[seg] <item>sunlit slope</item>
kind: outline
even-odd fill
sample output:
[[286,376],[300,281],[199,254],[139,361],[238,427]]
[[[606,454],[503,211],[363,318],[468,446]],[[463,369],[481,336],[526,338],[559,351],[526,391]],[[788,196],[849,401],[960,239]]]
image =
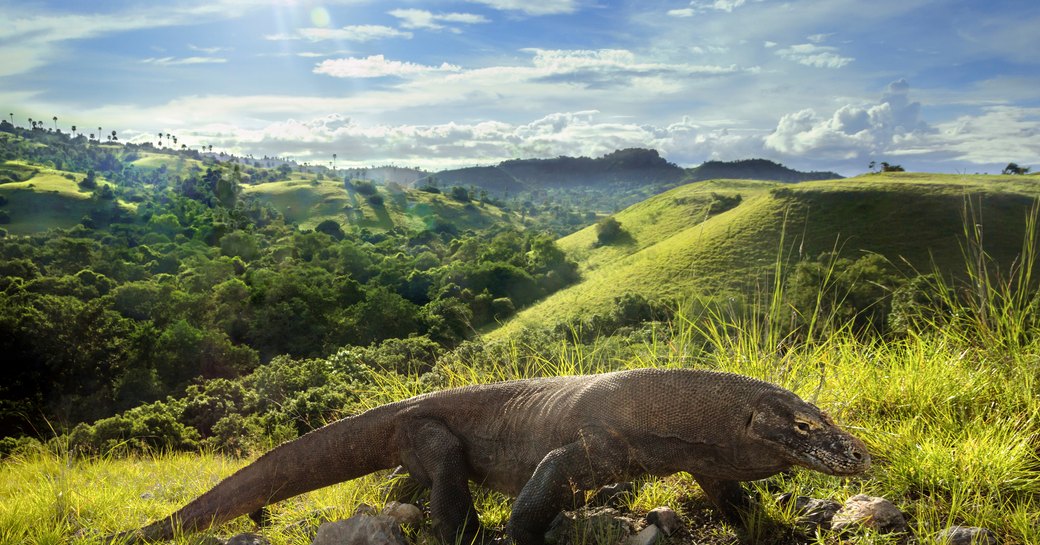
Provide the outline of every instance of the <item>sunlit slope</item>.
[[274,206],[289,220],[309,230],[325,220],[337,221],[342,227],[355,226],[372,230],[387,230],[396,227],[419,230],[449,223],[459,229],[482,229],[500,222],[513,222],[513,216],[496,207],[475,202],[463,203],[444,195],[415,190],[379,188],[376,199],[346,186],[341,182],[330,180],[317,180],[309,176],[302,175],[289,180],[245,186],[244,191]]
[[180,175],[185,175],[194,167],[202,170],[203,165],[200,161],[175,154],[167,153],[138,152],[138,158],[129,164],[140,170],[152,170],[165,169],[170,172]]
[[[596,229],[591,227],[562,239],[559,244],[580,264],[584,281],[529,307],[491,336],[505,335],[524,325],[547,325],[608,312],[617,296],[633,292],[655,300],[679,298],[692,293],[710,294],[743,289],[768,280],[779,255],[787,265],[800,258],[812,258],[836,248],[852,258],[868,251],[884,255],[905,270],[932,270],[933,264],[946,271],[963,270],[964,217],[973,213],[983,227],[985,250],[1007,268],[1020,251],[1026,215],[1040,191],[1040,186],[1031,177],[937,175],[905,173],[793,184],[735,181],[713,181],[690,184],[652,198],[615,215],[630,236],[606,247],[595,247]],[[742,197],[737,205],[716,215],[706,205],[738,194]]]
[[[128,212],[133,210],[133,205],[120,201],[99,202],[94,199],[90,190],[79,187],[79,182],[86,178],[85,174],[68,172],[18,161],[8,161],[0,164],[0,176],[6,175],[4,179],[20,180],[0,184],[0,194],[9,201],[0,210],[6,211],[10,222],[0,226],[12,234],[31,234],[53,228],[70,228],[78,224],[86,216],[104,217],[117,206]],[[113,185],[99,177],[97,181],[98,186]]]

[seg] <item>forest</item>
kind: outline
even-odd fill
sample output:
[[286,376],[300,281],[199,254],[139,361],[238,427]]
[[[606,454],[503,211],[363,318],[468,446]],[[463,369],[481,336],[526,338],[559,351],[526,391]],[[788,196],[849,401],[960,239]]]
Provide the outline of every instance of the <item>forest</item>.
[[[286,222],[278,211],[241,191],[245,180],[256,182],[287,175],[285,171],[207,159],[180,174],[168,168],[140,169],[132,164],[149,146],[99,144],[81,136],[15,128],[5,121],[0,130],[18,137],[0,139],[1,176],[13,183],[21,175],[9,161],[77,173],[79,189],[90,192],[90,209],[76,225],[22,236],[0,235],[0,348],[15,365],[5,365],[0,378],[0,436],[41,436],[202,387],[200,380],[239,378],[280,357],[305,359],[329,356],[343,350],[388,346],[387,350],[436,351],[454,347],[487,324],[501,320],[535,300],[574,282],[578,273],[546,232],[516,229],[505,222],[478,232],[458,229],[447,219],[429,229],[345,230],[336,221],[325,221],[308,231]],[[347,178],[345,182],[378,197],[378,191],[368,182]],[[198,161],[200,153],[177,150],[169,154]],[[9,222],[20,213],[5,206],[0,221]]]

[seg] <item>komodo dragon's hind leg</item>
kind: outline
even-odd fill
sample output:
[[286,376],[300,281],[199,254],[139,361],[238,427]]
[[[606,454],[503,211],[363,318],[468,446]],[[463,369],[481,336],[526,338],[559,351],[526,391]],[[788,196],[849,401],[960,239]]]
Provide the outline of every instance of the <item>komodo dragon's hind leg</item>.
[[576,498],[576,490],[588,490],[628,478],[629,459],[627,446],[607,432],[585,432],[580,440],[551,451],[544,457],[529,480],[515,500],[510,519],[508,532],[515,545],[543,545],[546,531],[556,515]]
[[422,420],[408,423],[402,427],[402,432],[407,436],[403,438],[402,458],[403,464],[411,476],[423,486],[430,489],[430,508],[434,533],[444,543],[479,543],[485,540],[481,529],[468,484],[468,470],[461,441],[446,427],[437,420]]

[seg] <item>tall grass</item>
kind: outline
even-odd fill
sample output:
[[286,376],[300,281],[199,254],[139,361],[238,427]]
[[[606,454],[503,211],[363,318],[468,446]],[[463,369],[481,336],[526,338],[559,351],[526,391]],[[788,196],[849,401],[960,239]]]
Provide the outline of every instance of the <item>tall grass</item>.
[[[602,337],[585,345],[580,330],[550,344],[522,336],[491,346],[465,348],[444,359],[426,376],[373,374],[375,387],[363,394],[370,406],[441,388],[535,376],[584,374],[633,367],[698,367],[736,372],[776,382],[817,403],[867,443],[876,463],[868,476],[841,479],[801,470],[755,486],[763,495],[763,518],[748,536],[768,542],[836,541],[825,534],[806,536],[779,530],[768,520],[790,523],[794,517],[768,496],[778,490],[841,500],[859,492],[887,497],[903,510],[919,540],[929,540],[951,524],[983,526],[997,533],[1003,544],[1040,544],[1040,333],[1035,313],[1038,208],[1027,219],[1028,229],[1019,260],[1008,270],[998,271],[984,251],[984,232],[966,205],[965,270],[959,282],[936,274],[932,296],[939,304],[916,315],[915,326],[896,338],[858,336],[846,322],[815,326],[833,319],[820,311],[807,322],[822,335],[793,335],[784,296],[787,257],[778,257],[772,285],[745,304],[737,300],[687,300],[668,322],[648,327],[636,341]],[[74,459],[61,446],[4,460],[0,468],[0,543],[61,543],[134,527],[167,515],[245,463],[216,456],[158,454],[148,457]],[[274,508],[274,526],[265,532],[274,544],[310,543],[298,522],[348,516],[359,503],[382,503],[382,477],[374,476],[295,498]],[[703,501],[690,477],[681,476],[643,481],[628,504],[638,512],[666,503],[689,517]],[[497,494],[477,494],[482,522],[501,529],[508,517],[509,501]],[[224,534],[250,529],[241,519],[215,531]],[[721,542],[734,536],[729,531],[713,531]],[[874,542],[891,541],[874,535]]]

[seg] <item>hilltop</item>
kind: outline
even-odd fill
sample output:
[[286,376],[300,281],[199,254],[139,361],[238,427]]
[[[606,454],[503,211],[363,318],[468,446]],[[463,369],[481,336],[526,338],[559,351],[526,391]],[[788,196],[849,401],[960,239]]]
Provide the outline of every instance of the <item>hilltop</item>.
[[728,162],[720,161],[708,161],[696,167],[687,170],[686,181],[700,181],[714,179],[741,179],[774,181],[791,183],[796,182],[844,178],[837,173],[826,171],[803,172],[791,169],[775,162],[764,159],[748,159]]
[[609,244],[598,244],[594,225],[558,240],[559,247],[578,263],[583,280],[522,311],[492,336],[506,335],[525,325],[539,326],[558,322],[567,323],[610,312],[618,297],[627,293],[658,301],[674,300],[698,294],[742,293],[771,284],[778,259],[788,266],[833,250],[853,259],[870,253],[882,256],[904,275],[920,271],[964,272],[964,217],[973,215],[985,231],[985,251],[1007,272],[1021,251],[1026,217],[1040,191],[1029,177],[897,173],[867,175],[849,179],[788,184],[734,180],[713,180],[684,185],[621,211],[613,217],[621,224],[623,237]]
[[664,185],[676,183],[686,176],[685,170],[663,159],[656,150],[632,148],[616,151],[597,158],[563,156],[551,159],[520,159],[508,160],[493,166],[473,167],[441,171],[417,181],[419,185],[434,182],[448,186],[452,185],[473,186],[496,192],[515,192],[527,190],[606,186],[619,183],[641,185]]

